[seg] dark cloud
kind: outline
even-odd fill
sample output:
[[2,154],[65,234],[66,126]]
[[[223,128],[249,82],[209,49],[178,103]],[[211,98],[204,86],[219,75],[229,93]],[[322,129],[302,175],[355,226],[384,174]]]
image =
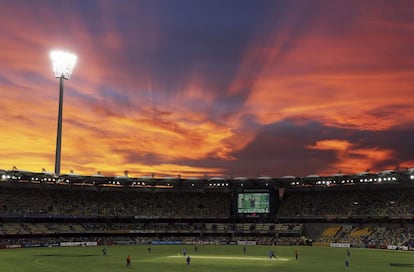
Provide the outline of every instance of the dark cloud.
[[117,154],[122,156],[125,163],[139,164],[148,165],[157,165],[165,163],[165,158],[156,154],[147,153],[143,153],[138,150],[134,150],[134,148],[133,147],[129,148],[121,148],[114,146],[112,150],[114,154]]
[[[395,156],[384,159],[375,164],[373,170],[384,170],[391,165],[398,166],[402,162],[410,160],[414,151],[414,143],[410,140],[414,134],[414,124],[409,128],[394,128],[388,131],[367,131],[329,127],[317,122],[311,121],[299,124],[294,120],[284,120],[284,121],[269,125],[261,129],[253,141],[242,150],[234,153],[235,160],[223,161],[211,157],[200,161],[175,161],[175,163],[204,167],[221,167],[226,169],[226,174],[235,176],[264,175],[277,176],[290,175],[303,176],[321,172],[340,161],[335,150],[315,150],[307,148],[319,141],[336,139],[337,140],[350,141],[355,149],[362,148],[390,149],[395,151]],[[347,154],[348,159],[360,159],[365,158],[365,154],[351,153]],[[342,169],[334,169],[338,172]]]
[[414,143],[412,140],[414,133],[414,125],[413,123],[407,124],[403,127],[394,127],[388,130],[384,131],[356,131],[348,138],[356,142],[358,147],[363,148],[373,148],[380,147],[385,149],[394,150],[394,156],[386,160],[380,162],[376,165],[377,169],[384,169],[384,167],[395,166],[401,165],[403,163],[412,160],[414,152]]
[[[288,120],[269,125],[263,128],[252,142],[245,148],[233,155],[237,158],[237,162],[243,162],[240,166],[236,162],[232,166],[235,170],[242,171],[249,168],[258,169],[260,174],[278,175],[306,175],[318,172],[323,169],[328,165],[335,161],[335,153],[331,151],[318,151],[306,149],[306,146],[311,145],[321,139],[321,133],[325,128],[321,124],[314,122],[310,122],[303,125],[298,125]],[[324,136],[329,138],[329,135]]]
[[322,130],[325,129],[321,124],[314,122],[310,122],[304,125],[295,125],[293,121],[287,120],[263,127],[253,141],[242,150],[234,153],[235,160],[223,161],[212,157],[198,161],[175,161],[175,163],[181,163],[199,167],[206,166],[221,168],[226,169],[226,173],[238,176],[250,176],[255,174],[280,176],[285,175],[306,175],[314,173],[326,168],[327,165],[335,162],[335,153],[331,151],[308,150],[305,146],[313,144],[318,140]]

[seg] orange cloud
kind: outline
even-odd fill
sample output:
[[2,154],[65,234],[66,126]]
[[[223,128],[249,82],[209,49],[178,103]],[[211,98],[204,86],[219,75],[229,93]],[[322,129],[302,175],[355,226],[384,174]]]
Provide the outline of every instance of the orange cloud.
[[[294,36],[295,28],[275,29],[266,42],[266,46],[253,44],[246,53],[238,74],[230,89],[233,93],[248,87],[252,90],[246,103],[246,110],[255,116],[260,123],[268,124],[292,117],[302,117],[319,121],[329,126],[367,130],[383,130],[413,121],[414,108],[410,106],[414,103],[414,96],[410,95],[414,81],[414,71],[410,56],[406,50],[407,43],[413,44],[412,32],[413,24],[393,24],[383,17],[380,24],[374,24],[365,18],[380,17],[375,7],[372,12],[353,19],[342,32],[335,35],[323,31],[328,23],[322,15],[318,22],[308,22],[316,25],[300,36]],[[393,108],[385,114],[382,109]],[[386,29],[383,24],[390,24]],[[252,67],[259,67],[252,71]]]
[[[325,172],[321,174],[330,175],[339,171],[346,173],[358,173],[364,171],[365,169],[378,170],[384,170],[382,169],[374,169],[376,164],[394,157],[394,152],[393,150],[377,148],[358,148],[353,144],[344,140],[324,140],[316,142],[314,145],[307,146],[308,149],[317,150],[331,150],[335,152],[338,161],[332,165],[327,166]],[[390,167],[394,170],[395,165]]]
[[[3,155],[0,159],[0,165],[7,169],[15,165],[20,168],[35,171],[46,168],[51,172],[54,159],[57,113],[58,80],[54,79],[48,54],[43,48],[53,49],[62,45],[78,54],[79,60],[71,80],[65,83],[65,95],[63,124],[62,171],[67,172],[71,169],[84,174],[90,174],[98,170],[108,173],[115,173],[127,168],[134,173],[217,173],[224,170],[217,168],[192,167],[167,162],[179,159],[189,159],[198,160],[209,156],[227,160],[232,158],[230,154],[232,150],[226,140],[234,134],[229,127],[210,120],[207,114],[189,109],[187,103],[214,102],[213,97],[205,89],[202,78],[196,72],[188,77],[188,82],[181,93],[168,104],[160,103],[151,99],[143,100],[138,96],[129,96],[137,86],[149,85],[148,91],[152,93],[152,78],[147,72],[135,71],[140,77],[131,77],[127,67],[114,67],[114,61],[129,57],[120,55],[124,49],[121,35],[107,19],[104,20],[109,31],[98,38],[90,34],[75,13],[67,16],[65,31],[61,31],[59,16],[39,6],[35,8],[42,14],[41,18],[29,7],[20,6],[16,9],[25,20],[9,20],[5,8],[0,13],[4,15],[0,21],[5,28],[0,32],[6,39],[2,39],[3,50],[0,54],[0,62],[9,68],[1,75],[16,87],[11,88],[9,83],[0,87],[1,93],[9,99],[0,101],[2,116],[0,123],[3,132],[0,136],[0,148]],[[98,90],[104,85],[113,88],[122,88],[130,105],[126,106],[99,94]],[[127,150],[138,155],[153,154],[166,163],[150,164],[129,161],[125,154],[116,150]],[[145,26],[153,30],[136,29],[145,39],[136,48],[147,46],[149,42],[155,45],[159,39],[155,33],[156,24],[151,22]],[[111,7],[102,4],[103,13],[110,12]],[[27,21],[44,22],[36,24],[26,24]],[[112,53],[103,57],[103,49]],[[56,45],[51,45],[50,40],[58,41]],[[39,77],[38,82],[33,82],[33,77]],[[32,46],[32,50],[27,50],[27,45]],[[118,69],[121,73],[113,73]],[[55,25],[49,22],[59,22]]]

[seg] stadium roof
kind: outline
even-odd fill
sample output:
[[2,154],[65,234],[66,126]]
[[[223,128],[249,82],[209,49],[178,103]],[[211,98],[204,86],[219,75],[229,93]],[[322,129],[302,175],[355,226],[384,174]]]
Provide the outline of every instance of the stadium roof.
[[0,183],[25,183],[59,185],[99,187],[118,187],[141,188],[184,189],[198,190],[213,189],[256,188],[270,188],[309,186],[336,186],[358,184],[401,184],[414,183],[414,168],[402,170],[386,170],[376,173],[365,172],[347,175],[339,173],[328,176],[309,175],[304,177],[286,176],[279,177],[261,176],[255,178],[239,177],[192,177],[184,178],[172,176],[161,177],[149,176],[132,177],[127,175],[115,176],[114,177],[97,174],[89,176],[85,176],[73,173],[58,175],[52,173],[44,172],[37,173],[15,169],[11,170],[0,170]]

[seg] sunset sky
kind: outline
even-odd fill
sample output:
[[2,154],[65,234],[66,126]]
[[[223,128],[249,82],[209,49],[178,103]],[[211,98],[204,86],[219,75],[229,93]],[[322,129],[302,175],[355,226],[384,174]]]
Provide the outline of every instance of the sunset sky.
[[104,175],[121,175],[125,169],[134,177],[153,174],[160,176],[239,176],[254,177],[261,175],[278,177],[286,175],[303,176],[311,174],[357,173],[369,169],[373,172],[401,167],[414,167],[414,1],[348,0],[259,0],[87,0],[56,1],[44,0],[0,0],[0,169],[16,168],[37,172],[44,168],[50,172],[54,171],[59,84],[53,73],[49,54],[52,49],[68,50],[79,57],[71,79],[65,82],[61,173],[72,171],[84,175],[91,175],[99,171]]

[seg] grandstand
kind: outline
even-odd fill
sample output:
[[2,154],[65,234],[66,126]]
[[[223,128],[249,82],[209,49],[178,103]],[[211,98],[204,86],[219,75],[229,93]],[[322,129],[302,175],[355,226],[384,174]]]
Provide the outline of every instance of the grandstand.
[[[414,246],[414,178],[413,169],[351,175],[335,175],[331,177],[310,176],[301,178],[290,176],[280,178],[260,177],[255,179],[239,178],[165,178],[145,177],[133,178],[128,176],[116,177],[68,175],[55,176],[49,173],[35,173],[14,169],[10,171],[3,170],[0,174],[0,247],[12,246],[55,245],[67,242],[93,242],[97,244],[145,244],[157,241],[179,241],[183,243],[236,243],[240,241],[253,241],[257,244],[298,245],[326,245],[339,244],[357,247],[386,248],[391,245],[409,249]],[[255,211],[249,205],[252,197],[263,202],[265,206]]]

